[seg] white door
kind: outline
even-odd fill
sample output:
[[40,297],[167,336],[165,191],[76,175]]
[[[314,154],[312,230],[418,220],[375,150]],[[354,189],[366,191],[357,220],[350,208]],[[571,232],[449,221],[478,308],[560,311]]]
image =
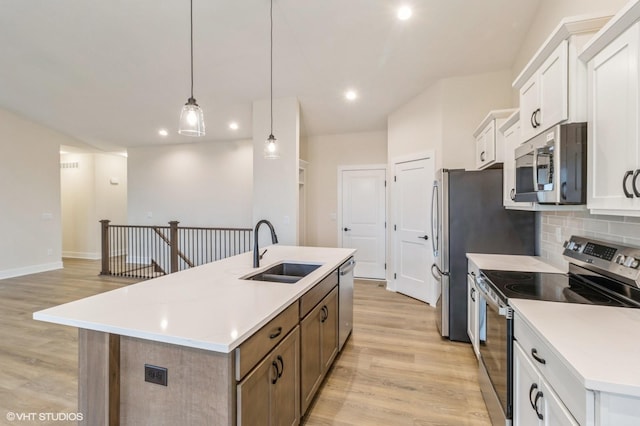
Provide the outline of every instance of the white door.
[[385,191],[386,169],[381,169],[341,170],[341,191],[342,195],[341,212],[341,246],[347,248],[355,248],[357,251],[355,255],[356,265],[354,272],[354,277],[377,279],[385,279],[386,257],[386,235],[385,231],[386,199]]
[[539,102],[540,114],[536,118],[540,125],[536,130],[536,133],[545,130],[558,123],[568,118],[568,42],[565,40],[560,44],[549,58],[544,62],[539,71]]
[[437,284],[429,272],[433,261],[433,254],[431,249],[430,210],[430,201],[432,185],[434,177],[434,158],[426,158],[396,164],[393,191],[394,208],[395,272],[395,287],[397,291],[435,306],[438,294]]

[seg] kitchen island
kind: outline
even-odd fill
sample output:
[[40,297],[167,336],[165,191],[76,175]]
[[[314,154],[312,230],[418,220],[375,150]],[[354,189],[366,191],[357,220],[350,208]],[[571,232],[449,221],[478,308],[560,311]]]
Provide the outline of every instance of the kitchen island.
[[[34,319],[79,327],[79,411],[83,413],[85,424],[216,424],[223,425],[298,422],[337,354],[337,305],[338,267],[353,255],[353,249],[278,246],[268,246],[260,268],[253,269],[251,252],[34,313]],[[316,269],[295,283],[269,282],[243,279],[284,261],[319,265]]]

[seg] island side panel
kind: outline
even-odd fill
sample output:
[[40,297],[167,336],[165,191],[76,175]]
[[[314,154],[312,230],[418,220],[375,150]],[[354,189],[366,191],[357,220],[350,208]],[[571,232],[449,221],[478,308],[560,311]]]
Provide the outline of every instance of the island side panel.
[[83,414],[83,419],[79,424],[84,425],[101,424],[115,426],[119,424],[119,336],[90,330],[79,329],[78,340],[78,411]]
[[[120,417],[122,425],[135,424],[235,425],[235,385],[232,354],[221,353],[122,336],[120,343],[121,362],[120,367]],[[145,364],[167,368],[167,386],[145,382]]]

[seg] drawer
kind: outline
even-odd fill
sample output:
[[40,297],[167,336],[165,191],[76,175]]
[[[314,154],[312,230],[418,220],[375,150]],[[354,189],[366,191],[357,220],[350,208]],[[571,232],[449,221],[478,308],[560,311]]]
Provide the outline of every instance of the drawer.
[[294,302],[287,308],[250,337],[235,350],[236,370],[236,380],[240,380],[273,348],[286,337],[289,332],[299,323],[299,316],[298,303]]
[[303,295],[300,299],[300,318],[305,317],[338,283],[338,270],[336,269]]
[[[539,334],[524,321],[517,313],[514,317],[514,336],[521,346],[527,356],[540,372],[572,414],[579,424],[586,424],[587,412],[587,407],[594,404],[588,404],[588,398],[593,399],[593,393],[585,389],[582,383],[565,364],[563,359],[556,354],[547,343],[543,341]],[[535,349],[535,356],[544,362],[536,360],[532,354]]]

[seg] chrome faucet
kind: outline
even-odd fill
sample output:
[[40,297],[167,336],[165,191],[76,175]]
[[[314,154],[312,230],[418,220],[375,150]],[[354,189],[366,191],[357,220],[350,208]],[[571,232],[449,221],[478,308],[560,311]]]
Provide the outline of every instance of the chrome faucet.
[[258,242],[259,238],[259,229],[262,224],[266,224],[270,228],[272,244],[277,244],[278,242],[277,236],[274,228],[272,224],[267,220],[263,219],[258,222],[255,227],[254,232],[254,238],[253,261],[253,267],[255,268],[259,267],[260,260],[264,254],[259,254],[259,246]]

